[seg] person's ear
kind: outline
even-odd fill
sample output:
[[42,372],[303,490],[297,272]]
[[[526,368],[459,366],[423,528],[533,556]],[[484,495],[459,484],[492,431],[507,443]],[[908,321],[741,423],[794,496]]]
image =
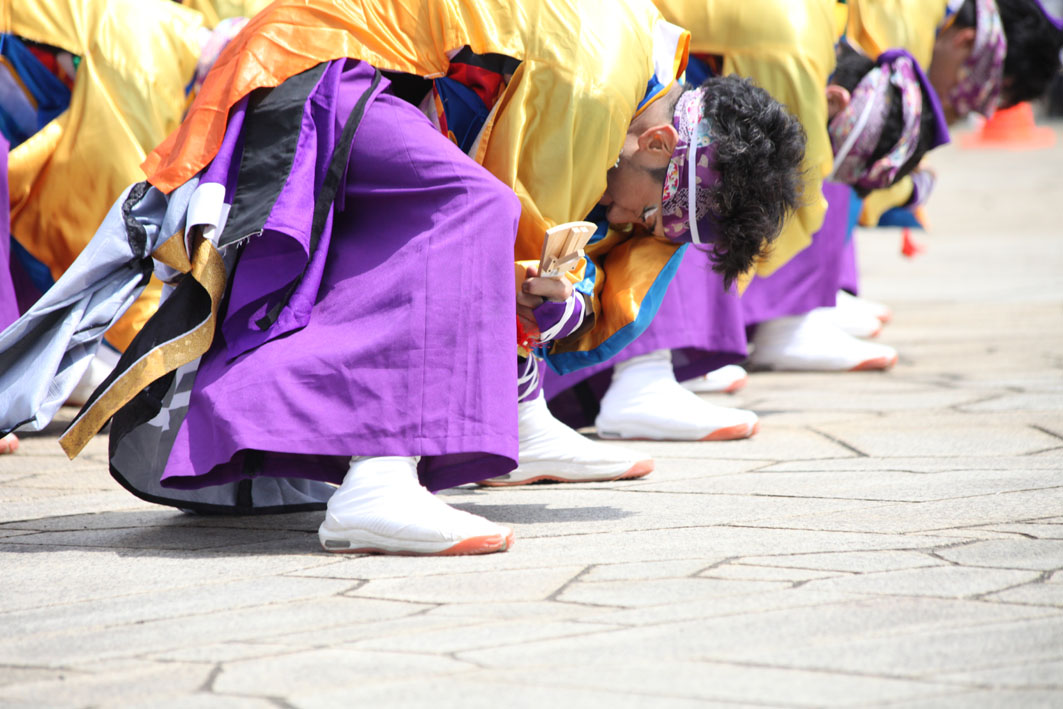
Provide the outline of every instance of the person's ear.
[[828,111],[828,120],[832,119],[849,105],[851,98],[850,92],[842,86],[835,84],[829,84],[826,88],[826,95]]
[[965,53],[965,55],[969,55],[973,50],[976,37],[976,28],[963,27],[957,29],[950,38],[954,48]]
[[674,126],[670,124],[661,124],[651,127],[642,132],[638,138],[638,146],[640,151],[645,151],[650,157],[670,160],[678,141],[678,134]]

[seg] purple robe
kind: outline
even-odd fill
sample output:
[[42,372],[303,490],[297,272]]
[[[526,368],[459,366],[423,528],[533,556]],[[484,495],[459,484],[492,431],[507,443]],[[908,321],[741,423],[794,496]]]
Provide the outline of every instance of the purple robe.
[[855,244],[855,235],[850,235],[850,237],[846,242],[842,258],[841,271],[839,278],[839,289],[847,291],[854,295],[859,295],[859,272],[858,268]]
[[721,276],[713,271],[708,253],[689,247],[666,293],[656,316],[642,335],[622,351],[606,362],[562,376],[550,370],[543,373],[543,385],[551,410],[557,418],[572,426],[591,425],[597,412],[597,405],[611,382],[613,366],[632,357],[663,349],[672,350],[673,367],[678,380],[682,381],[702,375],[725,365],[740,362],[747,357],[745,326],[739,298],[731,291],[725,291]]
[[[316,187],[348,114],[369,88],[375,70],[365,62],[331,62],[305,105],[295,162],[261,234],[250,238],[234,269],[227,312],[212,347],[199,364],[189,406],[162,476],[164,486],[190,489],[262,475],[341,483],[350,456],[421,456],[421,481],[432,491],[503,474],[517,466],[515,309],[512,266],[519,205],[514,193],[453,145],[416,108],[391,94],[386,78],[369,102],[353,140],[344,184],[340,184],[334,217],[314,250],[307,237]],[[232,115],[223,147],[201,180],[230,184],[243,148],[239,109]],[[283,289],[302,271],[302,279],[275,323],[264,331],[257,325],[269,296]]]
[[813,235],[812,243],[770,276],[754,278],[740,299],[747,326],[782,317],[805,314],[817,308],[835,306],[848,234],[850,191],[848,186],[824,181],[823,193],[829,204],[822,227]]
[[9,144],[2,134],[0,134],[0,331],[19,318],[20,311],[12,276],[11,266],[10,222],[7,160],[8,158]]

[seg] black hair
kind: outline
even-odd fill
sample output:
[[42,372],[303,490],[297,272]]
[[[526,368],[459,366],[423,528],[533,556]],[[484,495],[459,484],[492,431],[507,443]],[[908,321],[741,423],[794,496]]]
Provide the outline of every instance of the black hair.
[[[1048,19],[1035,0],[997,0],[1007,44],[1007,51],[1004,67],[1004,85],[1002,90],[1000,107],[1007,108],[1021,102],[1033,100],[1043,95],[1053,78],[1059,73],[1061,64],[1060,52],[1063,47],[1063,33]],[[966,0],[955,15],[954,25],[963,28],[977,28],[976,0]]]
[[[838,85],[852,92],[867,73],[876,66],[875,62],[843,42],[839,44],[837,64],[830,83]],[[891,87],[890,109],[879,141],[868,162],[873,163],[886,155],[900,140],[904,122],[901,93],[897,87]],[[929,149],[937,130],[937,119],[929,97],[923,94],[919,142],[915,152],[896,174],[894,182],[898,181],[915,169]],[[853,186],[860,197],[865,197],[870,191]]]
[[766,254],[770,245],[780,233],[785,220],[798,208],[803,183],[802,164],[805,152],[806,136],[801,124],[784,106],[750,80],[731,75],[710,78],[701,85],[705,87],[704,112],[711,125],[711,140],[715,147],[713,166],[721,179],[710,189],[710,204],[717,226],[717,235],[710,252],[714,270],[722,275],[727,288]]

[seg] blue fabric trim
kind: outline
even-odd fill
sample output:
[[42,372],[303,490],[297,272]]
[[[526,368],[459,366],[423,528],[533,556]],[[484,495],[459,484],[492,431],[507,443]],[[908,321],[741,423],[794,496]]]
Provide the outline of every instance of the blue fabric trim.
[[852,239],[855,228],[858,226],[861,213],[863,209],[863,201],[850,186],[849,191],[850,198],[847,231],[845,241],[847,243]]
[[638,106],[638,110],[640,110],[652,100],[657,95],[667,88],[667,85],[660,82],[656,76],[652,76],[647,83],[647,89],[645,94]]
[[435,79],[434,83],[442,104],[448,130],[462,151],[468,153],[479,135],[490,114],[490,110],[476,92],[457,81],[446,77]]
[[[584,220],[597,224],[597,228],[588,243],[593,244],[604,238],[608,233],[609,226],[606,217],[606,208],[598,204]],[[590,259],[586,259],[585,274],[584,279],[575,284],[573,288],[587,296],[593,296],[596,277],[596,266]]]
[[0,104],[0,134],[2,134],[10,146],[18,145],[29,137],[11,114]]
[[896,207],[887,211],[881,216],[877,226],[880,227],[892,227],[913,228],[921,230],[925,228],[912,210],[902,207]]
[[[836,43],[836,47],[843,44],[848,44],[847,30],[848,20],[851,15],[851,10],[847,10],[848,15],[846,25],[843,29],[841,36],[838,39]],[[848,0],[837,0],[837,4],[848,6]],[[833,78],[833,71],[830,78],[828,81],[829,84]]]
[[945,13],[944,18],[940,26],[937,27],[935,31],[935,38],[939,36],[942,29],[948,22],[951,17],[956,14],[957,11],[946,5]]
[[689,244],[683,244],[672,256],[657,276],[640,305],[638,314],[633,322],[621,328],[598,347],[589,351],[563,353],[555,355],[540,353],[552,370],[559,374],[566,374],[585,367],[601,363],[615,356],[644,332],[657,313],[669,285],[676,273]]
[[684,80],[687,85],[696,87],[699,86],[714,75],[707,62],[693,56],[689,56]]
[[[0,52],[9,61],[21,80],[37,102],[38,131],[68,108],[70,101],[70,91],[62,81],[48,70],[16,36],[7,34],[0,45]],[[20,135],[12,136],[5,135],[12,150],[31,136],[21,134],[19,130]]]
[[34,257],[12,237],[10,241],[11,249],[11,256],[16,259],[28,276],[33,286],[42,294],[48,290],[54,283],[51,274],[50,269]]

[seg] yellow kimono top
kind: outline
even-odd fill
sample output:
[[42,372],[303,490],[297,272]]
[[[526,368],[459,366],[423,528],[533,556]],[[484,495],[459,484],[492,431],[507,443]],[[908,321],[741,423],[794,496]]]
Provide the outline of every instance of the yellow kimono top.
[[[277,86],[285,79],[322,62],[345,57],[365,60],[378,68],[432,78],[445,77],[453,54],[467,46],[477,54],[500,54],[520,61],[495,103],[471,156],[512,189],[523,204],[516,244],[516,260],[538,259],[547,227],[585,218],[606,189],[606,174],[618,156],[628,128],[654,79],[669,85],[684,71],[689,36],[663,20],[649,0],[527,0],[517,3],[434,0],[280,0],[259,13],[222,53],[180,129],[149,155],[143,166],[152,184],[168,193],[210,163],[222,140],[230,107],[255,88]],[[602,359],[618,351],[630,325],[648,321],[641,304],[652,294],[656,302],[678,264],[679,247],[649,238],[632,239],[617,245],[611,237],[589,251],[595,270],[593,307],[596,317],[593,328],[554,345],[555,352],[571,351],[577,358],[561,369],[592,362],[578,357],[606,343]]]
[[[876,57],[889,48],[903,48],[910,51],[924,69],[929,69],[938,28],[945,22],[948,0],[849,0],[850,11],[846,38],[870,57]],[[883,214],[891,208],[905,204],[912,198],[913,185],[910,177],[905,177],[890,188],[874,191],[865,199],[860,221],[865,226],[875,226]]]
[[947,0],[848,0],[850,11],[846,35],[850,43],[864,51],[868,56],[876,57],[889,48],[903,48],[909,50],[923,68],[929,68],[937,31],[946,18]]
[[203,17],[205,26],[213,29],[222,20],[235,17],[251,17],[270,4],[273,0],[182,0],[181,4],[200,13]]
[[827,209],[820,185],[832,171],[833,155],[827,129],[826,86],[835,66],[835,45],[838,35],[838,21],[835,12],[835,0],[654,0],[666,19],[691,30],[691,53],[723,56],[722,73],[749,77],[787,107],[800,121],[808,137],[805,163],[804,204],[785,225],[770,254],[757,268],[757,274],[764,276],[772,273],[810,243],[813,235],[821,226]]
[[[9,154],[9,173],[12,236],[35,258],[47,265],[56,280],[83,250],[115,200],[128,185],[143,179],[140,164],[147,152],[178,125],[186,106],[185,87],[193,75],[199,52],[197,33],[202,30],[202,16],[175,3],[157,0],[0,0],[0,31],[63,49],[81,58],[68,109]],[[118,349],[124,349],[157,307],[162,285],[154,279],[140,298],[106,336]]]

